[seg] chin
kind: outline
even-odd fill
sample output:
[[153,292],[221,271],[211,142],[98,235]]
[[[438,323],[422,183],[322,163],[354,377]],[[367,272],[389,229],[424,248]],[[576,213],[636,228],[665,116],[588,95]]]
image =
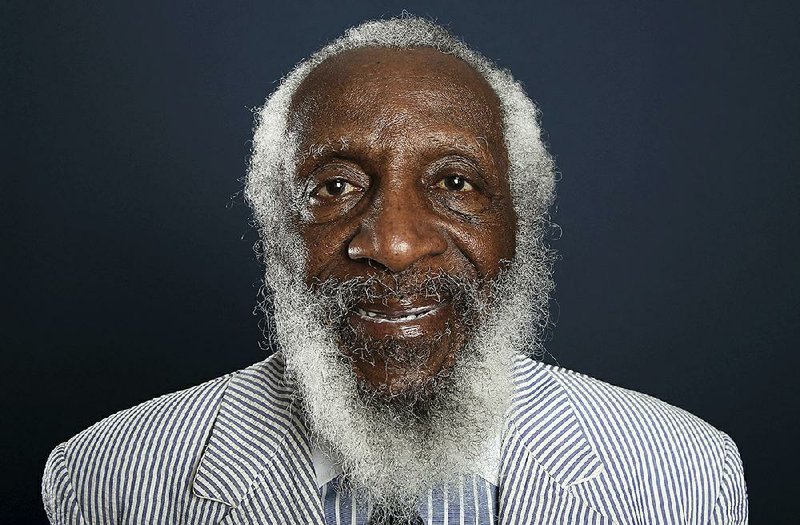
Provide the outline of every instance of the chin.
[[[458,358],[464,351],[464,337],[456,338],[447,336],[419,337],[413,339],[391,338],[375,341],[349,327],[339,334],[339,347],[341,352],[350,363],[355,378],[363,395],[374,397],[379,401],[387,401],[415,403],[424,402],[435,396],[436,392],[446,386],[451,377]],[[455,332],[448,328],[447,332]]]

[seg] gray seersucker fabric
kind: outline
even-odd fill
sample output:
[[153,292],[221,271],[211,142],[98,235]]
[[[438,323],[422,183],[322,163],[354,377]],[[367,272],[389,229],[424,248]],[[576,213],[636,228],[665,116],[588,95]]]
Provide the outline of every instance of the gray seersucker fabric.
[[[176,393],[166,395],[108,417],[55,448],[46,463],[42,487],[45,508],[52,524],[162,524],[166,525],[237,524],[324,524],[322,503],[315,482],[307,433],[292,392],[283,381],[283,358],[277,354],[246,369]],[[539,363],[518,355],[514,367],[516,391],[502,447],[499,494],[499,524],[747,524],[747,500],[742,465],[735,444],[728,436],[686,412],[643,394],[616,387],[577,373]]]

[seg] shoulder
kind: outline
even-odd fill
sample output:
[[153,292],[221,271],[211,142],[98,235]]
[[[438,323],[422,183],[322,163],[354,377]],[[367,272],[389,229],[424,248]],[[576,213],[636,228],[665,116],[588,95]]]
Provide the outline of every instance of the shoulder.
[[155,446],[160,442],[172,440],[179,435],[184,437],[201,432],[208,425],[214,414],[222,393],[232,373],[189,388],[157,397],[130,408],[117,412],[90,426],[61,445],[68,466],[82,470],[103,459],[130,453],[138,449]]
[[553,366],[542,365],[548,375],[562,387],[569,398],[587,434],[592,437],[600,450],[627,448],[644,452],[663,447],[670,452],[673,459],[693,460],[714,458],[719,464],[724,456],[728,436],[700,418],[687,411],[649,395],[610,384],[580,373]]
[[[729,436],[693,414],[646,394],[619,387],[574,371],[548,365],[520,356],[515,364],[517,421],[522,422],[527,417],[545,421],[536,424],[538,436],[530,439],[548,440],[558,444],[540,443],[537,448],[559,450],[566,438],[586,445],[580,452],[595,459],[590,474],[585,470],[579,475],[568,479],[577,494],[583,489],[618,493],[608,501],[627,501],[626,508],[654,509],[672,506],[683,509],[694,517],[703,516],[706,521],[715,513],[724,513],[719,506],[731,505],[727,523],[739,523],[746,514],[746,492],[741,461],[735,444]],[[656,513],[646,519],[660,520]],[[549,416],[525,415],[553,413]],[[582,483],[586,478],[593,478],[589,483]]]
[[[563,399],[578,420],[587,436],[600,451],[628,446],[645,450],[664,445],[674,452],[723,458],[728,436],[693,414],[646,394],[613,385],[578,372],[542,363],[520,356],[516,364],[517,390],[528,409],[537,409],[536,405],[544,399]],[[549,390],[549,397],[542,395],[543,390]]]
[[89,523],[116,522],[119,509],[131,494],[148,491],[180,497],[190,490],[193,472],[201,457],[205,443],[213,427],[224,394],[231,380],[243,375],[257,376],[276,366],[277,358],[273,357],[244,369],[183,390],[160,396],[107,417],[57,446],[51,453],[46,464],[42,484],[43,501],[51,521],[59,523],[83,523],[77,516]]

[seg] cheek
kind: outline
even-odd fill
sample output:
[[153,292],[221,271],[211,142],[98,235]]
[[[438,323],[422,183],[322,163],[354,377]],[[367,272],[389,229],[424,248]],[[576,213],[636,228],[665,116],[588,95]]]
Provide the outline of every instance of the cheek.
[[307,250],[307,257],[305,274],[306,284],[310,284],[316,280],[324,280],[332,275],[336,275],[338,270],[347,264],[347,246],[352,234],[350,225],[332,224],[323,224],[321,225],[306,225],[300,227],[300,233]]
[[515,254],[516,245],[515,238],[516,224],[515,217],[512,211],[510,214],[502,213],[486,218],[478,224],[470,225],[463,225],[452,230],[452,235],[463,254],[475,267],[482,278],[494,278],[502,268],[503,262],[512,260]]

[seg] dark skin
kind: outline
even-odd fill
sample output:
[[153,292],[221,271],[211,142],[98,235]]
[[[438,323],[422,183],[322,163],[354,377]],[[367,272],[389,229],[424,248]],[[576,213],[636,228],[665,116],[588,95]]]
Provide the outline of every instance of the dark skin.
[[[473,279],[492,279],[514,255],[516,218],[512,205],[508,176],[508,156],[503,140],[502,117],[498,98],[483,78],[462,60],[425,47],[407,50],[364,48],[346,52],[321,63],[303,82],[293,98],[289,124],[300,132],[300,161],[295,174],[306,191],[298,227],[308,249],[306,282],[311,286],[332,276],[342,280],[358,277],[444,272]],[[347,322],[370,339],[407,341],[441,336],[427,360],[414,366],[394,366],[382,357],[357,355],[342,347],[342,352],[352,358],[354,371],[368,386],[398,392],[447,370],[464,342],[463,335],[451,329],[458,314],[447,300],[418,296],[359,303]]]

